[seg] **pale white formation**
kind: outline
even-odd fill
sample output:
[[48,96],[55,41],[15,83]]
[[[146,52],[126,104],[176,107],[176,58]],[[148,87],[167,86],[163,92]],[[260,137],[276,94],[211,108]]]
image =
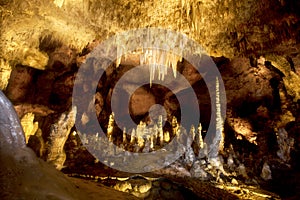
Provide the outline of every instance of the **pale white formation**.
[[158,119],[158,132],[159,144],[162,145],[163,145],[164,140],[163,125],[162,127],[163,124],[162,119],[162,115],[160,115]]
[[190,132],[191,140],[194,141],[196,135],[195,130],[195,128],[193,124],[190,129]]
[[176,78],[177,70],[177,63],[182,61],[183,55],[183,50],[187,44],[188,40],[187,37],[183,37],[181,36],[177,38],[171,38],[170,33],[165,30],[161,30],[158,38],[157,34],[153,34],[150,28],[145,30],[143,37],[138,40],[141,49],[136,49],[134,50],[130,49],[130,45],[128,40],[131,36],[120,34],[116,35],[115,39],[116,51],[116,59],[115,63],[117,68],[121,63],[123,57],[126,60],[127,55],[133,53],[139,55],[139,65],[149,65],[150,82],[150,86],[152,85],[152,81],[156,78],[163,81],[168,72],[168,68],[172,68],[174,78]]
[[283,128],[279,128],[277,134],[276,132],[278,147],[279,145],[279,150],[277,152],[278,157],[284,162],[289,162],[290,158],[290,151],[291,149],[294,145],[294,140],[293,138],[289,138],[288,135],[287,131]]
[[214,158],[218,156],[220,151],[224,150],[223,149],[224,144],[223,129],[223,121],[221,113],[220,93],[219,86],[220,88],[220,86],[218,77],[216,77],[216,133],[212,143],[210,146],[209,151],[209,155],[208,153],[209,158]]
[[261,176],[260,174],[261,178],[262,178],[267,181],[268,180],[272,179],[272,175],[270,167],[267,162],[265,162],[262,169]]

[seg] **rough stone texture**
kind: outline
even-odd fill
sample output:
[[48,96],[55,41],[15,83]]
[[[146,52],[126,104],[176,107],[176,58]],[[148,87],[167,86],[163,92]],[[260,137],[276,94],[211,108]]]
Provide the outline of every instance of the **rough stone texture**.
[[129,106],[132,114],[135,115],[142,115],[149,111],[150,107],[155,104],[155,96],[149,92],[142,88],[138,88],[132,95],[131,97]]
[[27,144],[30,137],[31,136],[35,134],[38,129],[38,122],[34,122],[34,117],[35,117],[33,113],[27,113],[22,117],[21,122],[21,124],[23,128],[25,135],[25,141]]
[[[232,0],[222,0],[206,1],[190,0],[162,1],[136,1],[124,0],[116,2],[112,0],[103,2],[91,1],[64,1],[58,6],[51,2],[44,0],[42,1],[25,1],[3,2],[2,12],[1,57],[7,60],[30,65],[37,68],[36,63],[47,65],[46,62],[37,62],[41,57],[39,49],[44,50],[41,45],[43,39],[49,37],[54,41],[73,46],[79,51],[96,37],[102,40],[115,33],[124,30],[141,27],[155,27],[170,28],[186,34],[204,46],[209,55],[232,57],[236,55],[248,53],[259,54],[270,53],[271,49],[276,49],[276,53],[282,54],[287,53],[283,47],[289,45],[297,49],[298,44],[299,22],[297,17],[298,2],[288,0],[284,1],[272,1],[268,0],[258,1],[253,0],[236,2]],[[290,57],[297,57],[292,50],[288,53]]]
[[9,62],[7,62],[2,59],[0,59],[0,89],[3,90],[7,87],[8,81],[10,77],[11,72],[11,68],[8,63]]
[[72,108],[70,111],[62,114],[57,122],[51,126],[50,134],[47,147],[47,155],[46,160],[50,163],[52,163],[58,170],[62,169],[66,158],[66,155],[64,151],[64,145],[71,131],[71,128],[74,126],[76,114],[76,108]]
[[[281,174],[298,174],[293,171],[299,166],[300,138],[299,132],[300,112],[299,100],[300,96],[299,82],[300,64],[300,42],[299,1],[289,0],[274,1],[270,0],[257,1],[211,0],[140,1],[126,0],[91,1],[55,0],[28,1],[30,0],[0,1],[1,32],[0,37],[0,87],[15,104],[19,117],[30,112],[34,113],[39,124],[39,130],[30,143],[40,157],[45,156],[44,147],[32,144],[49,142],[49,135],[58,133],[49,127],[55,125],[61,114],[70,108],[73,83],[78,67],[83,63],[89,52],[108,37],[118,32],[135,28],[156,27],[169,28],[186,34],[204,47],[210,56],[215,56],[215,61],[222,75],[226,90],[228,109],[225,125],[225,159],[232,157],[232,162],[242,170],[237,176],[239,181],[245,181],[246,177],[259,177],[262,171],[264,161],[268,161],[273,180],[272,190],[277,192],[279,188],[293,188],[295,184],[286,180]],[[104,76],[98,83],[95,99],[96,114],[102,126],[106,129],[109,114],[112,91],[115,84],[125,73],[139,63],[136,56],[132,55],[122,60],[118,70],[113,66],[107,69]],[[173,94],[184,91],[180,84],[173,93],[164,88],[154,86],[149,91],[139,94],[139,101],[131,105],[133,115],[142,115],[137,121],[144,118],[152,102],[164,105],[169,117],[179,115],[179,106]],[[178,64],[178,69],[187,79],[200,99],[201,121],[205,130],[209,124],[212,111],[207,89],[201,78],[189,64],[185,62]],[[276,154],[280,148],[276,141],[276,132],[279,128],[285,128],[289,138],[294,139],[294,144],[290,143],[290,161],[283,163]],[[93,165],[94,159],[83,150],[76,151],[80,143],[79,137],[67,154],[70,159],[67,163],[71,166],[71,154],[77,159],[77,167],[83,159],[86,165]],[[56,137],[64,143],[73,125],[72,123],[65,127],[59,127],[65,134],[62,138]],[[139,77],[139,73],[134,77],[128,78],[128,84],[123,87],[126,92]],[[52,155],[62,154],[62,147]],[[59,169],[63,164],[64,156],[59,163]],[[126,106],[119,110],[125,113]],[[90,89],[85,85],[82,90]],[[95,102],[89,102],[92,107]],[[233,154],[226,152],[233,150]],[[69,144],[75,141],[70,139]]]
[[23,66],[16,66],[12,71],[10,76],[9,83],[6,89],[6,93],[8,97],[11,101],[16,102],[25,102],[28,97],[29,92],[31,85],[34,71],[30,68]]

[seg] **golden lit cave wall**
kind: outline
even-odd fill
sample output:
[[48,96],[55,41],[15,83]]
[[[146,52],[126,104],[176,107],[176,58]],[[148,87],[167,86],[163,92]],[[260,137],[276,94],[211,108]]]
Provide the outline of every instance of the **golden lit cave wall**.
[[[83,47],[96,38],[102,40],[115,33],[133,28],[148,27],[157,27],[168,28],[180,31],[195,39],[207,50],[210,55],[232,57],[236,51],[232,36],[232,32],[240,32],[255,29],[253,38],[249,38],[249,43],[264,39],[268,39],[271,33],[267,25],[251,27],[252,25],[245,26],[245,22],[254,21],[260,21],[255,17],[268,8],[269,4],[268,0],[258,2],[254,0],[250,1],[216,0],[176,0],[172,1],[162,0],[149,1],[117,0],[100,1],[96,0],[78,0],[54,1],[56,4],[47,0],[35,0],[31,1],[27,0],[18,0],[8,3],[1,7],[2,28],[1,41],[1,56],[7,60],[22,63],[29,57],[33,65],[46,63],[46,55],[38,51],[39,38],[51,33],[65,44],[73,46],[80,51]],[[237,40],[242,39],[243,34],[236,34]],[[37,62],[33,62],[32,59],[37,59]],[[39,68],[42,66],[34,66],[33,67]]]
[[[145,27],[158,27],[176,30],[186,34],[201,44],[210,56],[223,56],[231,58],[243,51],[257,51],[261,54],[272,42],[280,42],[280,36],[273,27],[280,26],[284,21],[291,26],[298,20],[292,15],[275,19],[271,14],[274,2],[269,0],[258,1],[254,0],[245,1],[225,0],[153,0],[109,0],[105,1],[93,0],[16,0],[1,2],[0,12],[1,16],[0,55],[0,86],[2,90],[6,87],[11,68],[17,64],[21,64],[42,70],[46,68],[49,59],[47,54],[39,49],[41,39],[51,34],[53,40],[57,40],[66,45],[75,48],[79,52],[89,43],[96,39],[101,41],[114,34],[129,29]],[[270,13],[270,20],[266,14]]]

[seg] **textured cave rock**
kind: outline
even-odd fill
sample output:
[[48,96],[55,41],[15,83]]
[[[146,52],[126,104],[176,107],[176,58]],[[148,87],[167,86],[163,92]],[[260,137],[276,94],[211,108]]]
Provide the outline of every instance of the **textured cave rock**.
[[[271,185],[269,189],[287,196],[297,193],[297,186],[291,176],[298,174],[300,145],[300,108],[299,104],[300,96],[300,38],[299,1],[287,0],[276,1],[268,0],[257,1],[211,0],[140,1],[126,0],[116,1],[112,0],[104,1],[87,0],[74,1],[68,0],[40,1],[0,1],[1,24],[0,43],[0,87],[14,104],[19,118],[34,113],[34,121],[30,120],[24,131],[31,135],[27,142],[37,155],[51,162],[56,162],[59,169],[66,165],[66,171],[92,171],[92,167],[104,169],[106,167],[96,163],[94,158],[83,147],[77,135],[70,134],[74,123],[60,118],[66,111],[71,109],[71,98],[74,81],[78,68],[86,62],[86,58],[93,49],[108,37],[119,32],[136,28],[153,27],[167,28],[184,33],[204,47],[209,56],[213,56],[214,61],[221,73],[225,85],[227,100],[227,111],[225,123],[225,150],[222,154],[226,162],[240,169],[238,180],[246,181],[260,176],[262,171],[272,170],[272,180],[268,180],[268,176],[263,176]],[[179,106],[174,94],[180,95],[184,99],[188,100],[189,96],[185,92],[185,88],[179,85],[171,92],[165,88],[153,84],[152,88],[146,86],[137,90],[131,97],[129,111],[137,124],[140,120],[148,120],[149,108],[154,104],[163,105],[168,113],[168,125],[172,124],[170,116],[179,116]],[[108,117],[111,113],[111,99],[113,88],[121,77],[139,63],[139,58],[130,54],[126,59],[122,57],[120,66],[116,69],[114,64],[107,69],[97,84],[97,91],[88,111],[81,116],[83,124],[89,123],[89,115],[94,114],[90,108],[94,107],[102,128],[107,129]],[[189,62],[178,62],[178,71],[183,74],[193,88],[200,101],[201,121],[206,131],[210,118],[214,113],[205,83]],[[126,98],[130,89],[136,85],[135,81],[140,78],[138,74],[134,77],[130,77],[119,91]],[[285,153],[282,147],[289,143],[290,159],[283,159],[277,152]],[[280,145],[277,138],[284,129],[287,133],[282,140],[293,141]],[[120,98],[120,115],[127,113],[127,107],[122,106]],[[80,159],[84,161],[83,167],[78,167]],[[62,148],[66,141],[66,155]],[[33,123],[38,123],[38,127],[32,127]],[[60,126],[62,122],[68,126]],[[292,188],[285,193],[287,187]],[[190,107],[191,111],[198,108]],[[83,86],[87,91],[89,86]],[[121,134],[119,129],[116,135]]]

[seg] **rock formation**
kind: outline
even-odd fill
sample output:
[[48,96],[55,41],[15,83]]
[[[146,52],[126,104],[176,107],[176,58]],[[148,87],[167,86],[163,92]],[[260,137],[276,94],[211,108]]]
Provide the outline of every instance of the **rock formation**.
[[[67,173],[79,172],[116,173],[112,168],[117,165],[110,157],[122,160],[127,164],[140,153],[150,154],[159,150],[164,152],[167,145],[174,141],[184,144],[184,152],[178,151],[178,160],[172,164],[172,158],[166,157],[152,165],[146,162],[140,164],[148,169],[166,164],[171,167],[162,170],[165,176],[172,174],[176,177],[196,177],[196,180],[215,181],[225,189],[226,183],[235,185],[243,183],[258,185],[286,197],[299,198],[299,177],[300,125],[300,76],[300,30],[299,1],[291,0],[241,0],[193,0],[155,1],[111,0],[104,1],[88,0],[16,0],[12,1],[2,0],[0,4],[1,31],[0,36],[0,127],[1,137],[1,158],[7,155],[2,146],[5,142],[13,147],[25,148],[26,143],[41,158],[55,165],[59,169]],[[116,39],[103,52],[115,55],[113,60],[103,57],[98,58],[95,49],[116,34]],[[95,152],[107,147],[103,154],[105,162],[102,166],[92,152],[86,152],[90,146]],[[72,97],[75,79],[78,86],[78,102],[83,102],[74,110]],[[190,58],[200,58],[199,64],[204,68],[202,72],[183,53],[192,46]],[[222,77],[211,77],[204,69],[209,69],[210,59]],[[199,120],[194,121],[181,117],[184,109],[192,115],[200,110]],[[123,35],[125,30],[135,34],[134,30],[145,30],[139,39],[133,35]],[[192,178],[184,184],[194,187],[194,191],[202,194]],[[30,160],[33,155],[27,148],[18,152]],[[183,37],[170,37],[171,30],[182,33]],[[161,27],[159,36],[151,34],[154,27]],[[163,184],[165,189],[154,188],[164,193],[173,187]],[[114,188],[136,192],[134,188],[122,189],[121,183]],[[193,103],[189,89],[196,95],[197,102]],[[209,138],[211,123],[216,137]],[[218,87],[219,83],[224,83],[225,93]],[[81,70],[86,71],[85,76],[77,76]],[[23,132],[16,115],[22,120]],[[175,145],[170,148],[176,152],[179,146]],[[131,50],[132,45],[140,48]],[[3,97],[4,93],[12,104]],[[207,78],[214,81],[207,84]],[[225,104],[226,99],[227,108],[219,106]],[[33,161],[36,166],[41,161]],[[98,71],[103,75],[97,78]],[[104,140],[107,135],[110,141]]]

